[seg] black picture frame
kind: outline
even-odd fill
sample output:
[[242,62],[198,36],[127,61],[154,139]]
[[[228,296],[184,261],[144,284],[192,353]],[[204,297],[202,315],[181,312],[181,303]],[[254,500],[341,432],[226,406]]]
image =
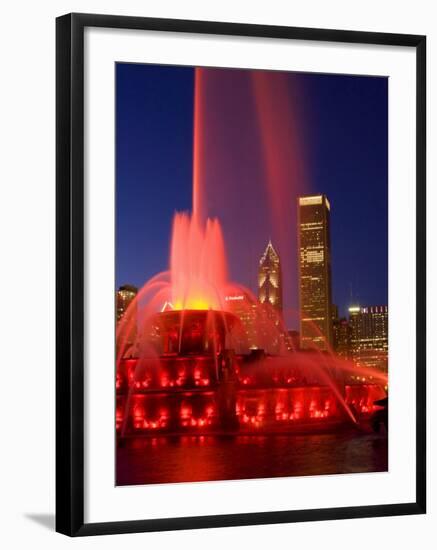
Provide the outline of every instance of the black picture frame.
[[[426,309],[426,206],[426,36],[228,23],[87,14],[67,14],[56,19],[56,179],[57,183],[56,300],[56,531],[71,536],[78,536],[249,525],[417,514],[426,512]],[[85,27],[98,27],[271,38],[384,45],[414,48],[416,52],[416,122],[416,230],[416,328],[416,498],[414,502],[334,508],[173,518],[97,523],[84,523],[84,314],[84,183],[84,31]]]

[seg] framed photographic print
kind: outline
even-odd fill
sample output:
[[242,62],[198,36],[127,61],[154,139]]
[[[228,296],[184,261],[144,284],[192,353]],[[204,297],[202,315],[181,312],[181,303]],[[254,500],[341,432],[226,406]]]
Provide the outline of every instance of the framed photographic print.
[[425,513],[425,37],[421,36],[69,13],[57,19],[57,531],[73,536]]

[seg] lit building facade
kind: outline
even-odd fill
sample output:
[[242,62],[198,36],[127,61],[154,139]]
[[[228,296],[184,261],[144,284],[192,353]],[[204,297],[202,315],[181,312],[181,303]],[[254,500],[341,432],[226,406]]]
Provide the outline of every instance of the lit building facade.
[[131,302],[136,297],[138,290],[135,286],[131,285],[124,285],[118,288],[116,297],[117,321],[118,321],[122,318]]
[[374,306],[366,307],[354,306],[349,308],[349,322],[351,333],[351,353],[352,357],[358,366],[362,366],[376,368],[386,371],[388,370],[388,306]]
[[137,310],[136,303],[132,306],[134,309],[128,317],[124,317],[128,308],[137,295],[138,289],[132,285],[124,285],[118,288],[116,295],[116,311],[118,328],[122,327],[125,336],[124,339],[126,348],[122,351],[125,358],[135,356],[136,354],[135,345],[137,338]]
[[280,314],[282,314],[282,277],[280,259],[270,240],[259,262],[258,279],[258,296],[260,304],[266,304],[272,307]]
[[247,295],[242,293],[225,296],[226,310],[232,313],[239,318],[243,332],[239,344],[243,351],[246,352],[251,349],[258,349],[259,347],[257,313],[258,305],[251,300]]
[[351,358],[351,328],[347,319],[345,318],[333,318],[333,348],[337,355],[346,358]]
[[300,335],[298,331],[292,330],[287,330],[285,336],[285,343],[287,351],[291,352],[295,352],[299,350],[300,348]]
[[280,258],[270,240],[259,262],[258,279],[258,297],[259,301],[258,324],[258,336],[259,344],[266,352],[275,354],[279,352],[284,343],[285,334],[283,333],[282,320],[283,296],[282,291],[282,276]]
[[348,359],[351,355],[351,328],[347,319],[343,317],[339,318],[339,312],[338,307],[333,303],[331,311],[332,315],[332,327],[333,349],[337,355]]
[[326,195],[316,195],[314,196],[303,196],[298,198],[298,249],[300,316],[300,341],[302,349],[315,349],[326,350],[333,345],[332,314],[331,263],[330,236],[330,205]]

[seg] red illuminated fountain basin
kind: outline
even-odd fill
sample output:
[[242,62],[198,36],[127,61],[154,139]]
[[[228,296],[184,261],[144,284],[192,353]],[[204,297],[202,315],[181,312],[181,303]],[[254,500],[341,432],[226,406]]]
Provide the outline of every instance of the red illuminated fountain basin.
[[261,350],[244,355],[238,355],[229,347],[233,332],[239,328],[239,319],[227,312],[208,310],[187,310],[183,311],[168,311],[157,314],[153,321],[154,333],[161,351],[156,356],[126,358],[120,361],[117,376],[117,395],[116,424],[118,436],[186,433],[293,432],[304,429],[333,429],[342,423],[351,422],[350,411],[357,420],[368,418],[376,409],[374,401],[386,396],[384,389],[376,384],[348,384],[335,367],[331,371],[323,366],[323,377],[315,370],[311,371],[307,365],[319,359],[312,352],[295,352],[286,357],[265,356]]

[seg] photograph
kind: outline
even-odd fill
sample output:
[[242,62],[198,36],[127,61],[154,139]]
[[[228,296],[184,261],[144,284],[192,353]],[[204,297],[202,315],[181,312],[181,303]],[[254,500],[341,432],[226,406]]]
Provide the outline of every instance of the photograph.
[[114,365],[107,365],[107,377],[114,377],[116,463],[116,486],[388,472],[388,402],[390,361],[388,315],[388,77],[116,62],[115,67],[115,213]]

